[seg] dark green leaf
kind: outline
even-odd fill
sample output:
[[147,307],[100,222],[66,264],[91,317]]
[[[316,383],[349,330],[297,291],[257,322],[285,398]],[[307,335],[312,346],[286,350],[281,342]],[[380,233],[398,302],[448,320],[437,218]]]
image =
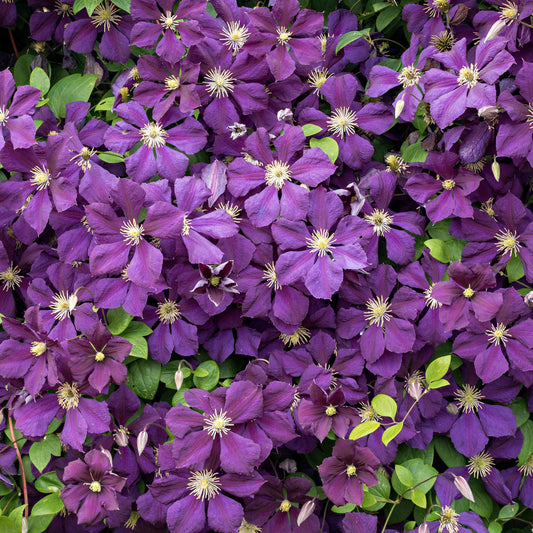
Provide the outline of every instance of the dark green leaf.
[[524,269],[522,261],[520,257],[517,254],[516,256],[512,256],[510,260],[507,264],[506,270],[509,280],[509,282],[513,282],[519,280],[524,277]]
[[13,69],[13,74],[14,80],[17,86],[25,85],[29,84],[31,71],[31,64],[35,57],[35,56],[28,54],[23,54],[17,60]]
[[93,90],[98,77],[96,74],[80,75],[82,74],[72,74],[61,79],[52,86],[48,94],[49,101],[48,105],[57,118],[65,118],[66,104],[78,101],[82,101],[87,102]]
[[131,389],[140,397],[144,399],[153,400],[159,384],[161,373],[161,364],[155,361],[148,359],[144,360],[140,359],[128,365],[128,383]]
[[376,20],[376,29],[381,32],[382,31],[395,20],[398,18],[401,18],[401,7],[397,6],[391,6],[381,11]]
[[529,458],[533,452],[533,421],[528,420],[523,424],[521,425],[520,430],[523,435],[523,443],[518,459],[519,465],[523,465]]
[[206,390],[213,390],[217,386],[219,378],[219,369],[217,363],[211,360],[210,361],[206,361],[200,364],[194,372],[193,381],[196,387]]
[[106,314],[107,322],[108,322],[107,329],[114,335],[120,335],[128,326],[132,322],[133,316],[128,313],[121,308],[113,309],[108,310]]
[[[175,374],[179,367],[180,361],[170,361],[169,363],[165,364],[162,368],[160,380],[164,383],[168,389],[172,389],[176,390],[175,378]],[[189,367],[182,363],[181,370],[185,380],[191,375],[191,371]]]
[[479,479],[474,479],[471,477],[469,481],[470,489],[471,487],[476,502],[470,502],[470,509],[484,518],[488,518],[491,516],[493,508],[493,502],[491,497],[487,493],[481,480]]
[[517,426],[518,427],[522,426],[525,422],[529,420],[530,414],[527,405],[526,399],[522,397],[517,397],[510,406],[516,418]]
[[367,508],[367,510],[373,512],[378,510],[385,506],[386,502],[381,500],[388,500],[390,496],[391,488],[389,480],[385,477],[382,473],[378,472],[377,475],[379,482],[378,484],[368,488],[369,493],[373,495],[376,499],[376,503],[372,506]]
[[463,466],[467,463],[463,455],[456,451],[455,448],[448,437],[437,437],[434,441],[435,445],[435,449],[437,453],[440,458],[448,468]]

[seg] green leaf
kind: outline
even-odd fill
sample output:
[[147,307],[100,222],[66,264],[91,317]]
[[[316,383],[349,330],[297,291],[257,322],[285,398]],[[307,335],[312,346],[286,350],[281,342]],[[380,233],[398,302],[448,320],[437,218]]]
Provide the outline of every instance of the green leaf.
[[30,515],[28,521],[29,529],[29,533],[42,533],[46,531],[49,531],[48,527],[56,515],[52,514],[43,515],[35,516]]
[[382,441],[385,446],[389,446],[387,445],[400,433],[403,428],[403,422],[394,425],[387,428],[384,432],[382,436]]
[[425,246],[430,249],[430,255],[439,261],[443,263],[448,263],[451,261],[450,254],[447,243],[439,239],[429,239],[424,242]]
[[533,452],[533,421],[529,420],[519,427],[523,437],[523,443],[518,459],[519,465],[523,465],[529,458]]
[[114,96],[110,96],[110,97],[103,98],[102,100],[95,105],[95,111],[110,111],[112,108],[115,100]]
[[343,506],[337,506],[333,505],[331,508],[332,512],[336,513],[343,514],[351,512],[356,508],[356,504],[347,503],[349,504],[347,504]]
[[455,450],[455,448],[448,437],[441,437],[434,438],[435,448],[437,453],[440,458],[448,468],[464,466],[466,463],[464,456]]
[[214,361],[210,360],[204,362],[200,364],[194,372],[193,381],[196,387],[205,390],[213,390],[217,386],[219,378],[219,369],[217,363]]
[[523,264],[521,258],[517,255],[511,257],[510,261],[507,263],[506,270],[508,277],[510,283],[519,280],[524,277],[524,269]]
[[50,493],[59,492],[65,485],[60,481],[55,472],[49,472],[39,477],[35,482],[35,487],[39,492],[46,493]]
[[131,0],[112,0],[113,4],[122,9],[128,13],[130,13],[130,8]]
[[372,5],[372,10],[377,13],[378,12],[388,7],[390,7],[391,4],[388,2],[378,2],[373,4]]
[[148,359],[144,360],[140,359],[135,361],[128,366],[128,382],[131,389],[140,397],[147,400],[152,400],[155,396],[159,384],[161,373],[161,364],[155,361]]
[[376,498],[371,494],[365,491],[363,501],[361,505],[364,509],[368,509],[369,507],[373,507],[377,502]]
[[41,90],[41,96],[44,96],[48,91],[50,87],[50,80],[47,74],[42,68],[37,67],[33,69],[30,75],[30,85],[40,90]]
[[501,508],[498,515],[498,518],[505,521],[509,520],[513,517],[515,516],[519,509],[520,505],[519,504],[516,504],[512,505],[506,505]]
[[106,314],[107,322],[108,322],[107,329],[114,335],[120,335],[128,326],[131,322],[134,317],[125,311],[121,308],[112,309],[108,310]]
[[6,516],[0,516],[0,531],[3,533],[20,533],[20,528],[18,528],[16,524]]
[[29,83],[31,72],[31,64],[36,56],[28,54],[23,54],[17,60],[13,69],[13,74],[14,80],[17,86],[26,85]]
[[49,101],[48,105],[57,118],[65,118],[66,108],[66,104],[79,101],[87,102],[93,90],[98,77],[96,74],[80,75],[82,74],[72,74],[61,79],[52,86],[48,94]]
[[[417,458],[406,461],[400,465],[397,465],[410,472],[412,479],[412,483],[407,485],[404,482],[397,474],[396,468],[392,478],[392,485],[399,494],[407,488],[416,486],[416,489],[426,494],[432,488],[438,473],[436,469]],[[405,498],[411,499],[412,493],[411,491],[405,494]],[[401,485],[397,484],[400,480]]]
[[91,16],[94,10],[103,0],[75,0],[73,7],[73,13],[75,14],[85,8],[89,16]]
[[356,31],[352,31],[345,33],[347,34],[342,35],[336,48],[336,55],[343,48],[349,44],[360,38],[370,34],[371,28],[364,28],[366,29]]
[[521,427],[523,424],[529,420],[530,414],[527,405],[526,399],[522,397],[517,397],[510,406],[516,418],[517,427]]
[[319,148],[327,154],[333,164],[338,157],[339,153],[339,147],[337,142],[333,138],[329,137],[325,137],[321,139],[314,138],[310,139],[310,146]]
[[387,395],[383,394],[377,394],[372,400],[372,407],[376,413],[382,416],[388,417],[394,420],[397,412],[397,406],[395,400],[391,397]]
[[488,527],[489,533],[502,533],[503,529],[503,526],[499,523],[495,521],[493,522],[491,522]]
[[425,493],[420,490],[416,489],[409,493],[410,497],[410,498],[416,506],[426,509],[427,503]]
[[491,518],[493,507],[493,500],[487,493],[481,480],[479,479],[472,479],[472,476],[469,480],[469,484],[475,498],[475,502],[470,502],[470,509],[484,518]]
[[349,436],[349,440],[356,440],[372,433],[377,430],[380,426],[380,422],[370,420],[363,422],[354,428],[351,432]]
[[37,502],[33,507],[31,511],[32,516],[36,516],[52,514],[54,515],[64,508],[64,505],[62,501],[59,493],[53,493],[46,496]]
[[132,321],[124,331],[119,335],[128,340],[132,345],[130,356],[142,359],[147,359],[148,355],[148,346],[145,337],[153,331],[146,324],[136,321]]
[[106,151],[106,152],[99,153],[97,154],[98,158],[105,162],[110,163],[120,163],[124,161],[124,156],[121,154],[110,151]]
[[440,379],[440,380],[435,381],[428,384],[428,388],[431,389],[435,389],[443,387],[450,385],[449,381],[448,381],[444,379]]
[[428,384],[439,380],[443,378],[449,370],[451,362],[451,354],[446,356],[440,357],[432,361],[428,366],[425,373],[425,379]]
[[29,452],[29,456],[32,463],[41,473],[46,466],[47,466],[51,458],[51,455],[59,456],[61,453],[61,445],[60,440],[55,434],[45,435],[44,438],[39,441],[35,441],[30,448]]
[[313,124],[305,124],[302,128],[303,131],[305,136],[308,137],[318,133],[322,131],[322,129],[320,126]]
[[449,232],[449,226],[452,219],[445,219],[432,224],[430,223],[426,228],[426,230],[432,238],[446,241],[452,238]]
[[369,493],[373,495],[376,499],[376,503],[372,506],[367,508],[366,510],[373,512],[378,510],[382,508],[386,505],[386,501],[380,501],[383,500],[388,500],[390,496],[391,488],[389,480],[381,473],[377,471],[377,475],[379,482],[378,484],[368,488]]
[[381,11],[376,20],[376,27],[377,31],[382,31],[391,23],[395,20],[399,18],[401,13],[401,7],[397,6],[390,6],[390,7]]
[[395,473],[399,481],[406,487],[411,487],[414,483],[413,475],[407,468],[401,465],[395,465]]
[[417,162],[425,162],[428,152],[424,150],[421,146],[421,141],[419,140],[414,143],[410,145],[404,147],[402,144],[401,152],[403,160],[408,163]]
[[[179,367],[180,361],[171,361],[166,364],[162,367],[160,381],[166,384],[166,388],[176,390],[176,386],[174,376]],[[181,370],[185,380],[191,375],[191,371],[189,367],[182,363]]]
[[12,520],[20,531],[22,528],[22,518],[24,511],[26,507],[26,503],[17,507],[10,512],[9,515],[10,520]]

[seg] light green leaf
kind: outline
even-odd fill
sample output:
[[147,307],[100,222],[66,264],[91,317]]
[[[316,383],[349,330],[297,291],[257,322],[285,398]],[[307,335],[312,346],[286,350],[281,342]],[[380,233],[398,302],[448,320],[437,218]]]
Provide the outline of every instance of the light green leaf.
[[411,487],[414,483],[413,475],[407,468],[401,465],[395,465],[395,473],[399,481],[406,487]]
[[428,366],[425,373],[425,379],[428,384],[432,382],[437,381],[443,378],[449,370],[451,362],[451,354],[446,356],[440,357],[432,361]]
[[40,90],[41,90],[41,96],[44,96],[48,91],[50,87],[50,80],[47,74],[42,68],[37,67],[33,69],[30,75],[30,85]]
[[498,516],[499,519],[507,521],[508,520],[515,516],[519,509],[520,505],[519,504],[516,504],[512,505],[506,505],[501,508],[499,513]]
[[142,359],[147,359],[148,355],[148,346],[145,337],[153,331],[146,324],[136,321],[132,321],[124,331],[119,335],[129,341],[132,345],[130,356]]
[[303,131],[305,136],[308,137],[318,133],[322,131],[322,129],[320,126],[313,124],[305,124],[302,128]]
[[356,504],[347,503],[349,504],[347,504],[343,506],[337,506],[333,505],[331,508],[332,512],[340,514],[343,514],[351,512],[356,508]]
[[436,381],[435,381],[428,384],[428,388],[431,389],[435,389],[443,387],[450,385],[450,384],[447,380],[443,379],[441,379]]
[[39,477],[35,482],[35,487],[39,492],[46,493],[51,493],[58,492],[65,486],[58,478],[56,472],[49,472]]
[[110,111],[112,108],[115,100],[115,96],[111,96],[104,98],[99,102],[96,104],[94,109],[97,111]]
[[382,441],[385,446],[389,446],[387,445],[400,433],[403,428],[403,422],[394,425],[387,428],[384,432],[382,436]]
[[395,416],[397,412],[397,406],[395,400],[391,397],[387,395],[383,394],[377,394],[372,400],[372,407],[376,413],[382,416],[389,417],[394,420]]
[[529,458],[533,451],[533,421],[528,420],[520,427],[523,437],[523,443],[518,459],[519,465],[523,465]]
[[370,34],[371,28],[364,28],[366,29],[356,31],[352,31],[345,33],[347,34],[342,35],[336,48],[336,55],[343,48],[349,44],[360,38]]
[[[416,486],[416,489],[426,494],[433,486],[438,473],[436,469],[429,465],[424,463],[420,458],[404,461],[400,466],[410,472],[413,482],[409,485],[405,485],[404,481],[397,476],[396,470],[392,477],[392,484],[395,490],[399,493],[406,489],[403,487],[412,487]],[[412,494],[411,492],[405,494],[405,498],[410,499]],[[400,480],[401,485],[397,484]]]
[[29,452],[29,456],[32,463],[40,472],[50,463],[51,455],[59,456],[61,453],[61,446],[60,439],[55,434],[46,435],[43,439],[34,442],[31,446]]
[[112,0],[113,4],[122,9],[128,13],[130,13],[130,8],[131,0]]
[[0,531],[3,533],[20,533],[20,528],[17,528],[16,524],[6,516],[0,516]]
[[46,515],[50,514],[54,514],[54,515],[64,508],[64,505],[62,501],[59,493],[53,493],[46,496],[37,502],[33,507],[31,511],[32,516]]
[[521,427],[525,422],[529,420],[530,414],[527,405],[526,399],[522,397],[517,397],[510,406],[516,418],[517,427]]
[[356,440],[372,433],[380,427],[380,423],[376,421],[371,420],[363,422],[354,428],[351,432],[349,436],[349,440]]
[[439,239],[429,239],[424,242],[425,246],[429,248],[431,256],[443,263],[449,263],[451,259],[449,250],[446,242]]
[[193,381],[196,387],[205,390],[213,390],[217,386],[219,378],[219,369],[216,361],[209,360],[200,364],[194,372]]
[[410,498],[416,506],[426,509],[427,503],[425,493],[417,489],[415,489],[409,493],[410,497]]
[[333,138],[329,137],[325,137],[321,139],[314,138],[310,139],[310,146],[319,148],[327,154],[333,164],[338,157],[339,153],[339,147],[337,142]]
[[106,152],[99,153],[97,154],[98,158],[105,162],[110,163],[120,163],[124,161],[124,156],[121,154],[110,151],[106,151]]
[[421,141],[419,140],[414,143],[410,145],[402,145],[401,152],[403,160],[408,163],[417,162],[425,162],[428,152],[424,150],[421,146]]
[[9,515],[10,520],[12,520],[21,531],[22,528],[22,518],[24,511],[26,507],[26,503],[17,507],[10,512]]
[[366,509],[370,507],[373,507],[377,502],[376,498],[371,494],[369,492],[365,492],[363,501],[361,505],[364,509]]
[[524,277],[524,268],[523,263],[520,257],[517,255],[511,257],[510,261],[507,263],[506,270],[508,277],[510,283],[519,280]]
[[108,310],[106,314],[107,322],[108,322],[107,329],[114,335],[120,335],[128,326],[131,322],[134,317],[121,308],[112,309]]
[[72,74],[61,79],[52,86],[48,94],[49,101],[48,105],[57,118],[65,118],[66,108],[66,104],[78,101],[82,101],[87,102],[93,90],[98,77],[96,74],[80,75],[82,74]]
[[495,521],[494,521],[490,523],[488,527],[489,533],[502,533],[503,529],[503,526],[499,523]]
[[401,12],[401,7],[397,6],[390,6],[390,7],[381,11],[376,20],[376,29],[381,32],[396,19],[400,18]]
[[144,399],[153,400],[159,384],[161,373],[161,364],[155,361],[148,359],[144,360],[140,359],[128,365],[128,383],[131,389],[139,396]]

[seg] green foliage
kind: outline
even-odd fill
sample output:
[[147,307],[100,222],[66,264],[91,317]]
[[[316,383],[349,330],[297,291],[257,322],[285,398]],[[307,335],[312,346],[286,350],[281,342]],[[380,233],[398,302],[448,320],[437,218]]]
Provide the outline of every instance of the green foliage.
[[52,455],[57,456],[61,456],[61,443],[59,437],[53,433],[44,436],[41,440],[35,442],[30,446],[29,455],[30,459],[34,466],[41,472],[49,463]]
[[93,90],[98,77],[96,74],[80,75],[82,74],[73,74],[62,78],[50,88],[48,95],[49,100],[48,105],[57,118],[65,118],[66,108],[66,104],[78,101],[82,101],[87,102]]
[[219,368],[216,362],[211,360],[209,360],[202,363],[195,369],[193,379],[194,385],[198,388],[206,390],[213,390],[217,386],[219,378]]
[[370,34],[371,28],[366,28],[364,29],[355,31],[351,31],[344,34],[340,38],[336,48],[336,54],[346,46],[351,43],[358,39]]
[[34,68],[30,75],[30,85],[40,90],[43,96],[47,93],[50,87],[50,80],[48,76],[44,70],[38,67]]
[[28,54],[22,54],[18,59],[13,69],[13,74],[14,80],[17,86],[26,85],[30,83],[31,68],[31,64],[35,56]]
[[391,397],[387,395],[383,394],[377,394],[372,400],[372,407],[378,415],[388,417],[394,420],[397,412],[397,406],[395,400]]
[[493,503],[492,499],[487,493],[481,480],[470,478],[469,484],[476,502],[470,502],[470,509],[484,518],[490,518],[493,510]]
[[97,155],[99,159],[100,159],[105,162],[110,163],[120,163],[124,161],[124,156],[121,154],[115,152],[109,151],[105,151],[107,152],[102,152]]
[[518,457],[518,461],[520,465],[524,464],[529,458],[532,453],[533,455],[533,421],[528,420],[520,426],[520,430],[522,433],[524,438],[522,447],[520,453]]
[[519,509],[519,504],[516,504],[512,505],[506,505],[501,508],[497,517],[501,520],[505,521],[509,520],[513,517],[515,516]]
[[442,379],[446,374],[450,368],[451,360],[451,354],[446,356],[440,357],[432,361],[428,366],[425,373],[425,378],[426,382],[431,389],[437,388],[448,385],[450,384],[447,381]]
[[408,163],[417,162],[423,162],[426,160],[428,152],[424,150],[421,146],[421,139],[408,146],[407,141],[402,144],[401,150],[401,154],[404,161]]
[[449,468],[463,466],[467,463],[463,455],[456,451],[455,448],[448,437],[440,436],[434,439],[435,449],[438,455],[445,465]]
[[387,445],[400,433],[403,428],[404,422],[400,422],[396,424],[391,426],[386,429],[385,430],[382,436],[382,441],[385,446],[389,446]]
[[513,255],[507,264],[506,269],[508,279],[510,283],[519,280],[524,277],[524,268],[523,263],[521,259],[518,255]]
[[139,359],[128,365],[128,384],[134,393],[140,397],[147,400],[152,400],[155,396],[159,383],[161,375],[161,364],[150,359]]
[[58,492],[65,486],[59,479],[55,472],[49,472],[39,477],[35,482],[35,487],[39,492],[44,493],[53,493]]
[[[179,367],[180,361],[171,361],[162,367],[160,381],[164,383],[168,389],[172,389],[176,390],[175,378],[175,374]],[[183,363],[181,369],[185,380],[191,376],[191,369]],[[190,387],[185,387],[186,389]]]
[[18,528],[16,524],[9,518],[5,516],[0,516],[0,531],[3,533],[20,533],[20,528]]
[[380,426],[380,422],[370,420],[363,422],[355,427],[351,432],[349,436],[349,440],[356,440],[372,433],[377,430]]
[[377,475],[379,482],[377,485],[373,486],[368,489],[369,494],[373,495],[376,501],[373,505],[366,507],[366,510],[374,512],[382,508],[386,505],[387,501],[390,497],[391,490],[391,486],[389,481],[381,472],[377,472]]
[[399,17],[401,17],[401,12],[402,8],[398,6],[392,6],[388,5],[390,6],[381,11],[378,16],[376,20],[376,29],[381,32],[395,20]]
[[308,137],[318,133],[322,131],[322,129],[320,126],[313,124],[306,124],[302,126],[302,128],[303,132],[306,137]]
[[327,154],[330,160],[334,164],[339,154],[339,147],[337,142],[333,138],[329,137],[323,137],[325,138],[318,139],[314,138],[310,139],[310,146],[319,148]]
[[133,345],[129,356],[137,358],[147,359],[148,355],[148,345],[145,337],[152,333],[152,329],[142,322],[135,321],[131,321],[125,330],[121,332],[120,336],[128,340]]
[[114,335],[120,335],[128,326],[134,317],[125,311],[120,306],[120,308],[108,310],[106,315],[107,321],[107,327],[110,332]]

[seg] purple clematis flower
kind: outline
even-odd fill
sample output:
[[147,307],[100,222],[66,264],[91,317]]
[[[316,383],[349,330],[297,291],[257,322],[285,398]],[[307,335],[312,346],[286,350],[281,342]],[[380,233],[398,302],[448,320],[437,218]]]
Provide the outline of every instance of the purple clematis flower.
[[211,265],[199,264],[199,272],[202,279],[198,281],[191,291],[197,294],[207,294],[208,298],[215,306],[219,306],[222,302],[227,293],[239,293],[236,282],[232,279],[228,277],[233,269],[233,261],[227,261],[219,265]]
[[342,283],[344,270],[363,270],[367,265],[366,254],[358,242],[365,226],[364,221],[356,217],[348,216],[341,218],[343,211],[343,203],[334,192],[327,192],[325,188],[321,187],[310,193],[310,205],[308,217],[314,228],[311,233],[304,222],[281,219],[273,225],[273,236],[280,246],[281,254],[276,264],[276,269],[281,285],[290,284],[300,279],[304,280],[306,287],[315,298],[330,299]]
[[61,492],[61,497],[67,510],[77,515],[78,523],[91,526],[97,525],[105,519],[110,511],[118,510],[119,506],[117,499],[117,493],[124,489],[125,479],[113,473],[111,461],[103,452],[96,450],[91,450],[83,458],[72,461],[65,467],[63,478],[66,485]]

